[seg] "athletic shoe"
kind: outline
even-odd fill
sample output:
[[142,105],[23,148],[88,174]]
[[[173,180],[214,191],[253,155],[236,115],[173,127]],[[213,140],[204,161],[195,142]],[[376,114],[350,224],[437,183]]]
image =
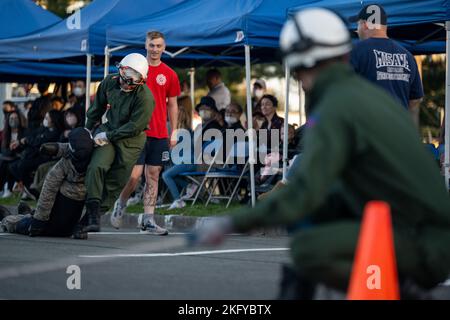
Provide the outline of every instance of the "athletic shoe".
[[117,229],[121,228],[122,224],[122,220],[125,213],[125,208],[127,207],[123,207],[120,205],[120,201],[119,199],[115,201],[114,207],[112,213],[111,212],[110,222],[113,227]]
[[140,229],[140,233],[150,234],[159,235],[163,236],[168,235],[168,230],[159,226],[153,221],[148,221],[144,223],[144,214],[140,214],[138,218],[138,225]]
[[169,210],[178,209],[186,207],[186,203],[183,200],[179,199],[177,200],[176,200],[172,203],[168,209]]
[[186,189],[186,194],[180,198],[183,200],[191,199],[195,194],[197,190],[198,186],[198,185],[192,183],[188,185]]
[[1,198],[6,199],[4,198],[8,198],[12,196],[12,192],[8,189],[5,189],[3,192],[3,193],[1,197]]

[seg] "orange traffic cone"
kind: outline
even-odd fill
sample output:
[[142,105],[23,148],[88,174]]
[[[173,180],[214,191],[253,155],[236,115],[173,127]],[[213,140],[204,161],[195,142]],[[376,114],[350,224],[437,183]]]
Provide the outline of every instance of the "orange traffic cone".
[[390,210],[389,205],[385,202],[379,201],[372,201],[367,203],[365,209],[357,246],[348,290],[347,299],[352,300],[399,300],[398,278]]

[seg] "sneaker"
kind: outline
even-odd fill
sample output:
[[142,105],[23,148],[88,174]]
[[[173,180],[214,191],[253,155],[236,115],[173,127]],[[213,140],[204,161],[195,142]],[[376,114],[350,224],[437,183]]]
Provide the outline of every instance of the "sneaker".
[[186,203],[183,200],[179,199],[177,200],[176,200],[172,203],[168,209],[169,210],[178,209],[186,207]]
[[111,212],[110,222],[113,227],[117,229],[121,228],[122,224],[122,219],[125,213],[125,207],[123,207],[120,205],[120,201],[119,199],[115,201],[114,207],[112,213]]
[[159,235],[163,236],[168,235],[168,230],[159,226],[153,221],[148,221],[144,224],[144,214],[140,214],[138,218],[138,226],[140,229],[140,233],[150,234]]
[[12,196],[12,192],[8,189],[5,189],[3,192],[3,193],[1,197],[1,198],[6,199],[4,198],[8,198]]
[[198,185],[192,183],[188,185],[186,189],[186,194],[182,197],[180,198],[183,200],[191,199],[195,194],[197,190],[198,186]]

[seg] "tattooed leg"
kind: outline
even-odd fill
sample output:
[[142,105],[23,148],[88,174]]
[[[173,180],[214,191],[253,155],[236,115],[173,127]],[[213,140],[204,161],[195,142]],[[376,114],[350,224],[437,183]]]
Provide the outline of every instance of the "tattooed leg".
[[153,166],[145,166],[145,175],[146,181],[143,198],[144,208],[144,213],[153,215],[157,199],[158,191],[158,185],[159,175],[161,171],[161,167]]

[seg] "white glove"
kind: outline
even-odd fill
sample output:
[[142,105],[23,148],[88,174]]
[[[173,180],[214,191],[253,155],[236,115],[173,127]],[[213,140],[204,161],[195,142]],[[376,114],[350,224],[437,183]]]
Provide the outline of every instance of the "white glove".
[[205,225],[199,228],[197,232],[195,232],[195,237],[194,241],[198,244],[205,245],[218,245],[222,243],[226,234],[231,232],[233,228],[232,227],[232,222],[230,217],[223,217],[219,218],[215,218],[213,221],[205,223]]
[[109,143],[109,141],[107,137],[105,132],[99,132],[94,138],[95,143],[99,146],[101,146],[105,145]]

